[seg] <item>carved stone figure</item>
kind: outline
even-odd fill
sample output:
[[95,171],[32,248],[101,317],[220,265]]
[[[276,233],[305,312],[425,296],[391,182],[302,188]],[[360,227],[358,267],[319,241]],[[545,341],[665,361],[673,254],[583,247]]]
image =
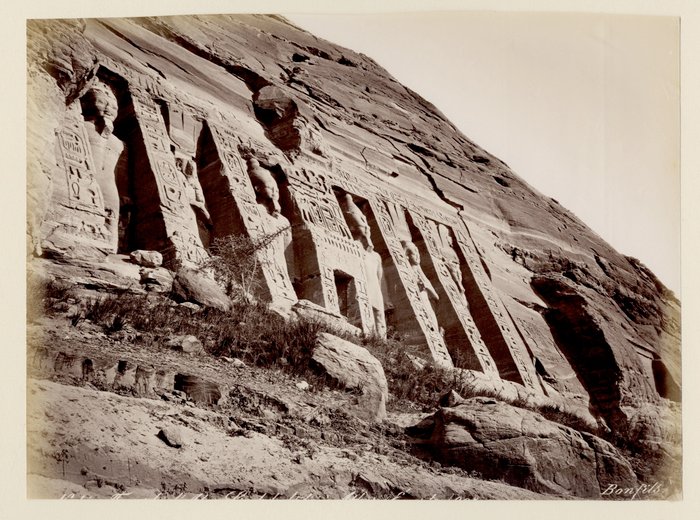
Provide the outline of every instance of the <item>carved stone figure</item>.
[[193,158],[176,151],[175,154],[175,161],[176,165],[183,175],[185,180],[185,185],[186,195],[191,206],[198,208],[207,220],[211,220],[207,208],[202,188],[197,175],[197,167]]
[[109,241],[111,252],[116,252],[118,247],[119,233],[120,198],[115,175],[117,163],[125,145],[113,134],[114,124],[118,111],[117,99],[109,86],[102,82],[97,82],[86,93],[83,99],[83,113],[96,171],[95,177],[103,195],[106,218],[106,226],[109,232]]
[[280,216],[281,208],[279,202],[279,188],[272,174],[266,169],[261,167],[257,159],[250,157],[247,161],[248,170],[253,187],[256,193],[262,200],[269,213],[274,217]]
[[269,170],[261,166],[256,158],[250,157],[246,161],[251,183],[261,205],[265,207],[266,212],[260,212],[261,223],[266,236],[273,237],[266,248],[268,267],[278,283],[283,285],[285,279],[289,279],[294,274],[294,257],[292,247],[292,232],[289,219],[282,215],[279,200],[279,188],[276,181]]
[[443,224],[438,224],[439,233],[442,246],[441,251],[447,267],[458,289],[463,292],[465,291],[463,283],[463,279],[459,257],[455,249],[454,240],[449,228]]
[[384,295],[387,291],[386,284],[383,274],[382,260],[379,254],[375,251],[367,251],[364,256],[365,271],[367,278],[367,285],[366,285],[368,300],[373,313],[374,325],[374,331],[376,335],[382,338],[386,338],[385,300]]
[[439,332],[440,328],[431,301],[436,302],[440,299],[433,286],[425,274],[420,264],[420,255],[417,247],[413,242],[407,241],[402,241],[401,244],[409,262],[417,277],[418,288],[420,292],[420,297],[429,319],[434,329]]
[[353,237],[361,242],[365,250],[371,252],[374,248],[371,239],[370,228],[367,219],[360,209],[355,203],[351,194],[345,193],[340,196],[339,201],[340,205]]

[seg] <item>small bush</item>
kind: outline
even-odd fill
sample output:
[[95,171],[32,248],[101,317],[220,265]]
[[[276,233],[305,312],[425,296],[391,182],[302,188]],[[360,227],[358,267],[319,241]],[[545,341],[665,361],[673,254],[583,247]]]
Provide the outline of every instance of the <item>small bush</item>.
[[535,410],[548,420],[567,426],[575,430],[586,432],[596,435],[600,433],[597,428],[595,428],[590,425],[582,418],[574,412],[566,409],[558,405],[553,404],[551,405],[545,405],[540,407]]
[[367,348],[381,363],[385,371],[389,390],[396,401],[394,406],[398,408],[410,407],[410,403],[418,404],[424,407],[434,407],[441,396],[453,388],[455,384],[454,377],[444,370],[427,361],[422,370],[416,368],[413,363],[406,354],[411,354],[421,359],[424,352],[420,347],[407,345],[394,335],[386,339],[375,336],[366,336],[358,342],[357,338],[346,338]]
[[288,227],[255,239],[253,239],[245,235],[229,235],[225,237],[215,239],[210,249],[210,259],[202,265],[201,270],[211,270],[218,282],[225,288],[226,292],[233,302],[252,303],[255,297],[262,292],[263,286],[262,269],[266,262],[270,262],[270,254],[276,240],[284,233],[288,231]]
[[320,323],[304,319],[287,320],[268,310],[264,304],[253,303],[235,313],[236,319],[228,324],[221,324],[217,328],[211,350],[212,354],[236,357],[259,366],[269,366],[277,363],[281,358],[285,358],[293,370],[308,366],[319,333],[323,328]]

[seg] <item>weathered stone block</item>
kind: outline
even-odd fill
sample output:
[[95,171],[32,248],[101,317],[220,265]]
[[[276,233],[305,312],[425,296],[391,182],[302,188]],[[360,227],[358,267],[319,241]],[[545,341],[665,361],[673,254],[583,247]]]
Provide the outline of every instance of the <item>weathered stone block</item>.
[[369,421],[382,421],[386,416],[386,403],[388,396],[388,388],[383,368],[380,362],[364,348],[327,333],[321,333],[312,358],[329,376],[337,381],[346,388],[359,390],[361,394],[358,399],[357,407],[351,412]]
[[130,257],[131,261],[141,266],[147,267],[156,268],[161,266],[163,262],[162,254],[156,251],[137,250],[130,253]]
[[488,479],[501,479],[508,483],[540,492],[590,498],[598,498],[609,483],[616,483],[623,488],[637,485],[637,479],[629,463],[616,448],[606,441],[592,435],[579,432],[548,420],[537,413],[508,405],[490,398],[477,397],[464,400],[454,400],[455,406],[442,408],[415,427],[407,429],[408,433],[424,440],[417,442],[419,453],[449,465],[455,465],[469,471],[475,471]]

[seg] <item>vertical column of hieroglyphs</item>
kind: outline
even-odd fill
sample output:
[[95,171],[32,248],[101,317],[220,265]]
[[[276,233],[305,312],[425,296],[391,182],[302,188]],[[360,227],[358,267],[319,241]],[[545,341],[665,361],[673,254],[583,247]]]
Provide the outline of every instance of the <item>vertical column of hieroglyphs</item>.
[[156,182],[163,221],[165,225],[167,238],[173,247],[175,259],[188,265],[199,265],[207,256],[198,234],[194,213],[190,210],[181,176],[175,164],[169,141],[167,130],[159,108],[147,93],[135,88],[131,90],[134,111],[143,139],[148,161]]
[[495,363],[486,346],[471,315],[463,287],[458,287],[450,271],[446,258],[437,243],[438,229],[434,222],[414,211],[410,212],[413,221],[423,237],[426,246],[435,266],[435,270],[462,327],[469,341],[467,348],[471,347],[479,362],[484,373],[497,376],[498,372]]
[[353,277],[355,288],[355,296],[363,331],[368,332],[372,329],[373,319],[367,293],[366,274],[364,268],[362,248],[352,237],[337,201],[327,184],[325,176],[307,168],[289,170],[290,192],[299,211],[299,215],[310,235],[319,268],[323,295],[324,307],[335,313],[340,313],[337,291],[335,284],[334,270],[338,269]]
[[[242,159],[237,147],[238,139],[234,132],[224,124],[208,120],[207,124],[211,132],[213,140],[223,167],[223,173],[227,178],[230,191],[240,215],[246,232],[253,241],[264,240],[269,233],[264,224],[264,219],[259,205],[256,201],[256,195]],[[265,247],[257,251],[265,284],[273,301],[285,300],[293,302],[297,300],[286,265],[281,265],[280,261],[270,247]]]
[[395,226],[387,207],[388,201],[376,197],[369,200],[378,225],[394,263],[414,313],[420,326],[434,361],[438,365],[450,368],[453,364],[446,345],[440,331],[433,326],[434,320],[430,320],[430,315],[434,311],[425,308],[425,303],[421,298],[416,274],[409,263],[399,237],[396,232]]
[[459,246],[466,261],[477,288],[486,303],[487,307],[497,326],[498,335],[496,339],[504,343],[522,381],[525,386],[541,392],[541,387],[536,381],[536,375],[533,364],[521,339],[513,330],[515,326],[509,317],[503,303],[497,295],[481,263],[479,254],[469,234],[466,224],[460,219],[459,223],[455,225],[454,232]]
[[95,168],[80,108],[79,101],[74,101],[68,108],[63,124],[57,132],[56,151],[57,162],[62,167],[63,175],[58,176],[54,182],[52,195],[53,201],[51,212],[45,220],[42,236],[47,237],[59,248],[75,241],[80,241],[97,248],[106,250],[109,246],[108,232],[105,225],[105,211],[102,193],[95,177]]

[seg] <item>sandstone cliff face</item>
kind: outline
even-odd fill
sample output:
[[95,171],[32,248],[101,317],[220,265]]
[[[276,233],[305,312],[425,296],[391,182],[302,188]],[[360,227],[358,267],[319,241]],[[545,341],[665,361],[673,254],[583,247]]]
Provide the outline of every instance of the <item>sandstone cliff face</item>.
[[444,367],[456,366],[522,385],[532,392],[586,404],[602,428],[629,441],[631,420],[639,421],[639,410],[666,406],[663,398],[680,401],[680,302],[639,261],[621,255],[555,201],[531,189],[501,161],[467,139],[432,105],[398,83],[370,58],[319,39],[276,16],[239,15],[69,21],[32,21],[28,23],[28,147],[29,245],[33,254],[66,262],[100,261],[107,255],[150,249],[161,253],[168,269],[189,268],[202,264],[215,240],[236,233],[258,238],[277,233],[270,247],[263,251],[264,281],[261,297],[283,307],[313,308],[368,334],[395,330],[408,344],[424,346],[425,357]]

